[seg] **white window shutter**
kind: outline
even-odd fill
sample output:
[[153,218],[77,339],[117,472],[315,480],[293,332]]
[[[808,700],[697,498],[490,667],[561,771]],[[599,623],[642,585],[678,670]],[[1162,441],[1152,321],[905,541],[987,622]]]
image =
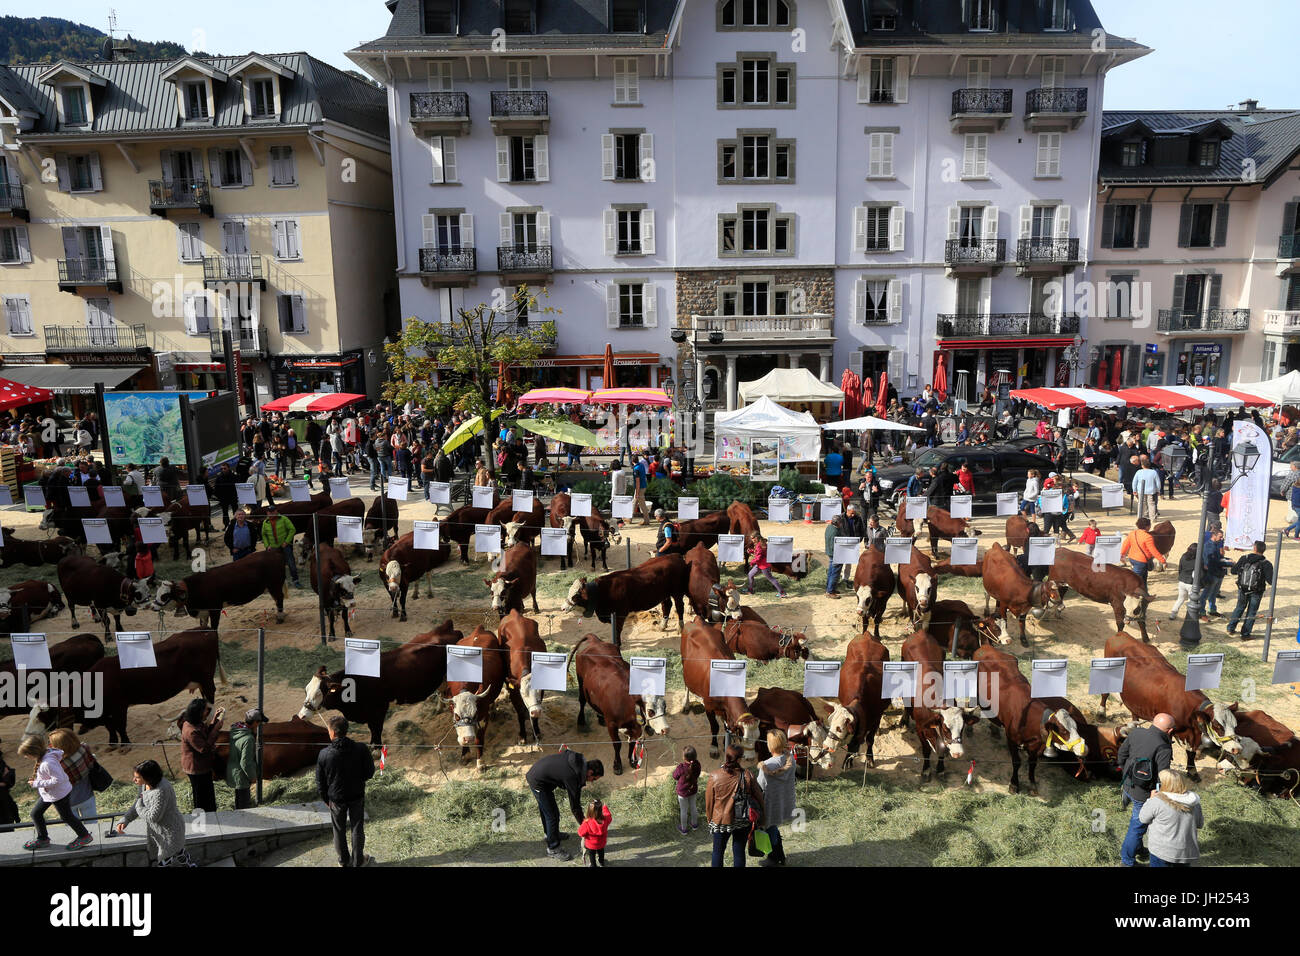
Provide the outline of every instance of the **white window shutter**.
[[640,217],[640,232],[641,250],[643,254],[655,254],[655,235],[654,212],[649,209],[642,209]]
[[99,153],[97,152],[90,152],[89,157],[93,190],[97,192],[103,190],[103,181]]
[[631,103],[639,103],[639,64],[637,59],[628,57],[627,62],[626,83],[626,102]]
[[604,251],[606,255],[612,256],[617,254],[617,247],[618,231],[617,222],[618,212],[613,209],[606,209],[603,213],[604,239]]
[[905,244],[905,209],[901,204],[890,207],[889,214],[890,242],[890,251],[900,252],[904,250]]
[[976,154],[974,146],[975,140],[972,135],[967,135],[964,139],[964,144],[962,164],[962,177],[968,177],[976,175]]
[[989,205],[984,208],[983,221],[982,238],[987,239],[998,239],[998,207],[994,205]]
[[888,316],[890,324],[902,324],[902,279],[895,278],[889,280],[887,290]]
[[104,258],[107,264],[112,265],[115,260],[115,254],[111,226],[102,224],[99,228],[100,232],[102,249]]
[[863,354],[861,350],[856,349],[849,355],[850,363],[850,370],[855,374],[861,377],[863,370]]
[[286,221],[286,246],[290,258],[299,259],[302,257],[302,250],[300,232],[300,225],[299,221],[295,219]]
[[644,133],[639,135],[639,162],[638,177],[644,182],[655,182],[655,174],[653,134]]
[[860,57],[858,62],[857,85],[857,102],[861,104],[870,104],[870,71],[871,57]]
[[452,137],[443,137],[441,141],[442,147],[442,157],[444,176],[444,181],[448,183],[458,183],[458,175],[456,153],[456,139]]
[[251,186],[253,182],[252,168],[248,157],[242,149],[239,152],[241,175],[241,184],[244,186]]
[[293,147],[287,147],[284,162],[285,170],[287,173],[287,177],[284,182],[297,184],[296,165],[296,155]]
[[910,77],[910,56],[898,56],[895,61],[895,103],[907,103]]
[[961,212],[960,207],[952,206],[948,210],[948,239],[955,240],[960,238],[960,224]]
[[601,180],[606,181],[611,181],[615,179],[616,164],[615,159],[615,136],[611,134],[601,134]]
[[853,252],[865,252],[867,247],[867,223],[868,207],[858,205],[854,207],[853,226]]
[[539,212],[536,219],[537,229],[537,241],[539,245],[546,246],[551,244],[551,214],[547,212]]
[[897,384],[903,382],[903,366],[904,352],[898,349],[894,349],[890,351],[888,359],[888,375],[891,382]]
[[650,283],[644,283],[642,289],[643,327],[650,328],[657,327],[657,286]]
[[472,214],[462,213],[459,217],[460,239],[462,251],[474,249],[474,218]]
[[272,225],[273,254],[276,259],[285,259],[287,255],[285,231],[286,223],[282,220],[273,220]]
[[507,249],[513,248],[513,225],[511,213],[501,213],[499,216],[499,244],[503,247]]
[[63,192],[70,192],[71,188],[70,177],[67,154],[56,154],[56,167],[59,190]]
[[303,332],[307,331],[305,308],[305,297],[301,294],[296,293],[292,295],[293,328],[295,332]]
[[220,187],[224,185],[221,174],[222,170],[219,151],[216,149],[208,149],[208,157],[211,185],[214,187]]
[[619,298],[620,292],[618,283],[610,282],[606,288],[607,320],[607,327],[612,329],[619,328]]
[[987,316],[991,314],[991,277],[984,277],[980,279],[979,293],[980,295],[980,315]]
[[880,170],[882,163],[882,134],[878,133],[872,133],[869,137],[869,176],[876,176],[881,175]]
[[541,182],[549,181],[549,137],[545,135],[536,135],[534,139],[534,164],[536,181]]
[[854,291],[854,321],[860,324],[864,324],[867,311],[867,279],[860,277],[855,280]]
[[26,296],[20,296],[18,299],[20,318],[20,327],[25,334],[32,334],[33,330],[33,323],[30,299]]
[[427,248],[436,246],[436,216],[431,214],[424,214],[422,217],[422,247]]
[[443,137],[436,135],[431,135],[428,140],[431,155],[432,167],[432,183],[443,183],[447,182],[445,171],[443,153]]
[[198,335],[198,327],[195,302],[195,293],[184,293],[183,305],[186,330],[187,335]]
[[508,182],[510,178],[510,137],[496,136],[497,182]]
[[1018,238],[1022,240],[1032,238],[1032,228],[1033,206],[1026,204],[1020,206],[1019,213],[1019,229]]
[[24,225],[18,225],[16,228],[16,239],[20,263],[29,263],[32,261],[29,236],[28,227]]
[[1068,239],[1070,235],[1070,223],[1071,213],[1069,204],[1062,204],[1057,207],[1054,225],[1054,234],[1057,239]]

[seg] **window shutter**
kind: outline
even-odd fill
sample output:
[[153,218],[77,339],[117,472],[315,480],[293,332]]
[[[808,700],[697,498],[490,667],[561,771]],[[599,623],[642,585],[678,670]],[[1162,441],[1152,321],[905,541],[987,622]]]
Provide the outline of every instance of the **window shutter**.
[[867,244],[868,207],[858,205],[854,209],[853,252],[866,253]]
[[444,176],[444,181],[448,183],[458,183],[458,175],[456,153],[456,139],[452,137],[443,137],[441,141],[442,149],[442,157]]
[[890,324],[902,324],[902,280],[898,278],[889,279],[887,289],[888,315]]
[[164,181],[170,181],[174,179],[173,166],[173,153],[169,150],[163,150],[160,155],[161,161],[162,177]]
[[101,240],[102,252],[106,264],[111,268],[115,260],[115,254],[111,226],[102,224],[99,228]]
[[71,186],[67,154],[56,154],[56,163],[57,177],[60,191],[65,192],[70,192]]
[[1137,215],[1138,234],[1136,244],[1137,248],[1148,248],[1150,239],[1151,203],[1143,203],[1138,206]]
[[964,140],[964,145],[962,167],[962,177],[968,177],[976,175],[976,157],[975,140],[972,135],[967,135]]
[[276,259],[283,259],[287,258],[287,252],[285,232],[286,223],[282,220],[274,220],[272,224],[273,254]]
[[850,370],[861,378],[863,371],[863,354],[861,350],[855,349],[850,355]]
[[1123,373],[1124,382],[1125,386],[1137,386],[1142,359],[1142,345],[1128,345],[1125,349],[1127,353]]
[[291,301],[291,297],[287,294],[279,294],[277,297],[277,308],[280,330],[283,333],[288,333],[293,331],[293,313]]
[[638,176],[643,182],[655,182],[655,165],[653,159],[654,152],[653,139],[653,134],[645,133],[639,135],[638,150],[639,165]]
[[615,136],[611,134],[601,134],[601,180],[606,181],[611,181],[615,179]]
[[1191,204],[1184,203],[1181,207],[1180,214],[1178,241],[1178,246],[1182,248],[1190,247],[1190,235],[1192,224],[1192,218],[1193,208]]
[[957,240],[960,236],[960,220],[961,212],[960,207],[952,206],[948,210],[948,240]]
[[296,155],[293,147],[286,147],[283,162],[284,170],[287,175],[283,181],[286,183],[297,184],[296,167]]
[[253,178],[251,164],[248,157],[241,148],[239,152],[241,175],[241,185],[250,187],[253,183]]
[[1055,238],[1062,239],[1069,239],[1070,233],[1071,207],[1067,204],[1062,204],[1057,207],[1055,216],[1054,231]]
[[890,351],[888,359],[888,373],[890,381],[896,385],[900,385],[904,381],[903,376],[903,364],[904,352],[898,349],[894,349]]
[[1102,209],[1102,217],[1101,238],[1100,243],[1102,248],[1113,248],[1114,228],[1115,223],[1116,207],[1112,204],[1107,203]]
[[993,205],[984,207],[982,239],[998,239],[998,207]]
[[496,136],[497,182],[508,182],[510,178],[510,138],[505,136]]
[[980,308],[980,315],[988,317],[991,313],[991,277],[984,277],[979,280]]
[[866,305],[867,297],[867,279],[860,277],[855,280],[854,293],[854,321],[860,324],[865,324],[865,320],[867,311]]
[[222,170],[221,168],[220,155],[218,149],[208,149],[208,156],[211,185],[214,187],[220,187],[224,185],[221,174]]
[[91,171],[92,187],[93,191],[103,191],[103,181],[99,154],[97,151],[89,153],[89,162]]
[[1300,207],[1300,202],[1294,201],[1290,201],[1285,204],[1284,209],[1284,217],[1282,226],[1280,231],[1280,235],[1289,236],[1295,234],[1297,230],[1296,226],[1297,212]]
[[547,212],[540,212],[536,214],[537,236],[538,245],[543,246],[551,245],[551,214]]
[[461,247],[461,251],[472,250],[474,247],[474,218],[472,214],[464,213],[459,216],[460,237]]
[[611,329],[615,329],[619,327],[619,307],[620,291],[618,283],[611,282],[606,287],[607,323],[607,327]]
[[285,220],[286,251],[289,258],[294,259],[300,259],[302,255],[302,250],[300,238],[300,228],[298,220]]
[[894,99],[896,103],[907,103],[908,95],[910,72],[910,58],[906,56],[900,56],[895,58]]
[[508,249],[513,248],[513,229],[512,216],[508,213],[501,213],[499,216],[499,243],[503,248]]
[[1032,227],[1033,207],[1027,204],[1021,206],[1019,212],[1019,239],[1023,240],[1032,238]]
[[905,208],[900,204],[889,208],[890,251],[897,252],[903,251],[905,246]]
[[1224,202],[1217,204],[1215,215],[1213,246],[1217,247],[1223,247],[1226,243],[1229,213],[1229,203]]
[[428,140],[432,163],[432,182],[441,184],[447,182],[443,154],[443,137],[436,135],[431,135]]
[[613,209],[606,209],[603,214],[604,236],[604,251],[606,255],[612,256],[617,254],[617,211]]
[[1172,297],[1173,307],[1175,311],[1185,311],[1186,275],[1180,274],[1174,277],[1173,295]]
[[32,260],[30,246],[28,227],[24,225],[19,225],[15,227],[19,261],[21,263],[30,263]]
[[640,217],[640,232],[641,250],[643,254],[655,254],[655,242],[654,211],[649,209],[642,209]]
[[186,331],[188,335],[198,335],[198,324],[196,312],[195,297],[195,293],[184,293],[183,306]]
[[857,85],[857,103],[870,105],[870,93],[871,57],[860,57],[858,62]]
[[306,315],[305,310],[305,297],[301,294],[296,293],[292,295],[292,307],[294,326],[294,331],[299,333],[307,331]]
[[657,286],[645,282],[642,286],[642,307],[643,311],[642,326],[648,328],[657,327]]
[[436,246],[436,216],[432,214],[424,214],[422,217],[422,238],[421,245],[425,248],[430,248]]
[[1221,299],[1222,274],[1215,274],[1210,277],[1208,288],[1208,298],[1207,309],[1220,309]]
[[536,135],[534,139],[534,164],[536,181],[541,182],[549,181],[549,137],[545,135]]

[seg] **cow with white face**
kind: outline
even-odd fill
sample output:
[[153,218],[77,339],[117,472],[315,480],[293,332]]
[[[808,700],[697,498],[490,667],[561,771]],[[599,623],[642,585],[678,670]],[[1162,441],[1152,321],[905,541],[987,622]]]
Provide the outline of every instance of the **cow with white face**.
[[827,727],[825,745],[828,749],[828,754],[833,757],[841,745],[846,745],[854,735],[857,723],[856,715],[851,710],[840,703],[836,702],[827,720]]
[[457,642],[454,646],[479,648],[482,670],[480,682],[448,681],[446,694],[442,696],[443,702],[451,706],[457,739],[462,749],[462,759],[468,759],[470,747],[477,747],[476,769],[484,769],[483,757],[488,725],[494,704],[510,676],[507,648],[497,636],[480,625],[469,635]]
[[530,596],[534,613],[540,613],[536,593],[537,555],[530,546],[520,542],[502,552],[494,576],[483,580],[492,595],[492,606],[502,618],[512,610],[523,612],[525,598]]
[[1087,757],[1087,746],[1080,734],[1077,722],[1063,707],[1054,711],[1045,711],[1044,718],[1045,743],[1043,755],[1049,758],[1057,756],[1058,747],[1081,758]]
[[16,630],[25,628],[33,622],[56,616],[64,609],[64,603],[58,588],[47,582],[28,580],[0,589],[0,630]]
[[1198,715],[1202,730],[1201,737],[1201,747],[1208,749],[1218,749],[1230,757],[1238,757],[1243,755],[1243,739],[1237,735],[1237,720],[1236,713],[1228,707],[1218,702],[1213,702],[1208,711]]
[[826,726],[818,720],[800,727],[792,725],[786,732],[792,742],[805,742],[808,749],[808,759],[823,769],[831,769],[835,747],[829,736]]

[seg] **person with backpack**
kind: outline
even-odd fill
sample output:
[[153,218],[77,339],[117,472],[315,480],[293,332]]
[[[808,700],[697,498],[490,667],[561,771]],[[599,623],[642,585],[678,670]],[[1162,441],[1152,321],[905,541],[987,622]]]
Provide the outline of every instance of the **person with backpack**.
[[[1194,591],[1194,579],[1197,555],[1197,545],[1194,541],[1187,548],[1180,560],[1178,568],[1178,593],[1177,598],[1168,616],[1169,620],[1173,621],[1184,604],[1190,602]],[[1189,603],[1189,607],[1195,606]]]
[[1238,600],[1227,625],[1227,635],[1234,635],[1237,624],[1245,611],[1245,619],[1242,623],[1241,640],[1249,640],[1261,598],[1269,586],[1273,583],[1274,568],[1264,555],[1266,547],[1264,541],[1255,541],[1252,552],[1244,556],[1230,568],[1237,576]]
[[1141,819],[1142,808],[1155,790],[1159,773],[1169,768],[1172,760],[1172,748],[1170,735],[1174,727],[1174,720],[1169,714],[1159,713],[1153,718],[1151,726],[1136,728],[1124,739],[1117,756],[1117,763],[1122,769],[1122,806],[1133,803],[1129,826],[1121,847],[1121,863],[1131,868],[1139,857],[1146,858],[1147,852],[1142,846],[1142,839],[1149,825]]
[[763,793],[753,775],[741,765],[743,753],[740,747],[732,745],[726,749],[722,766],[709,776],[706,788],[705,803],[706,824],[712,836],[712,867],[721,869],[727,843],[730,839],[733,850],[733,867],[743,868],[745,864],[746,844],[754,825],[763,814]]

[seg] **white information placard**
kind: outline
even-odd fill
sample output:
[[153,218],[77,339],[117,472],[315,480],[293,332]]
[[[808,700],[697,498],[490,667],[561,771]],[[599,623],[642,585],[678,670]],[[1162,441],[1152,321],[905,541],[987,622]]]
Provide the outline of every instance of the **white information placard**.
[[531,513],[534,508],[534,495],[532,490],[514,490],[512,493],[512,507],[515,512],[520,512]]
[[837,698],[839,694],[839,678],[841,665],[839,661],[805,661],[805,669],[803,695],[809,697]]
[[336,516],[336,523],[337,538],[340,543],[363,545],[363,518],[355,516]]
[[767,560],[771,563],[790,563],[793,559],[793,536],[772,536],[767,539]]
[[380,641],[345,637],[345,674],[350,675],[376,678],[380,677]]
[[631,519],[633,508],[633,496],[627,495],[615,495],[611,497],[612,517],[616,519]]
[[901,698],[909,701],[915,698],[917,691],[919,662],[914,661],[883,661],[881,699]]
[[479,647],[455,645],[447,645],[447,680],[466,683],[480,683],[482,679],[482,672],[483,668],[482,657],[483,649]]
[[744,554],[744,535],[718,534],[718,561],[723,564],[730,563],[743,563],[745,559]]
[[258,504],[258,499],[254,483],[236,483],[237,503],[240,505],[245,505],[254,506]]
[[1120,694],[1123,689],[1127,659],[1119,656],[1119,658],[1094,658],[1090,660],[1089,694]]
[[164,544],[168,541],[163,518],[159,517],[145,517],[137,519],[141,535],[141,541],[145,544]]
[[958,701],[977,698],[978,692],[977,686],[978,662],[961,660],[943,662],[943,696],[945,700]]
[[645,697],[664,696],[666,692],[666,658],[632,657],[630,661],[629,678],[629,693]]
[[390,477],[387,482],[386,497],[391,500],[402,501],[406,501],[408,493],[409,480],[405,478],[398,478]]
[[589,493],[570,493],[570,514],[575,517],[586,517],[592,515],[592,495]]
[[999,517],[1016,515],[1019,509],[1020,495],[1016,492],[1002,492],[997,494],[997,506],[996,513]]
[[1101,488],[1101,508],[1106,509],[1118,508],[1124,506],[1124,497],[1125,491],[1122,484],[1116,484]]
[[89,490],[81,486],[69,486],[67,490],[69,498],[69,505],[72,507],[90,507]]
[[348,477],[331,477],[327,480],[331,499],[335,501],[350,499],[352,496]]
[[699,497],[679,497],[677,502],[678,520],[694,520],[699,518]]
[[746,692],[747,660],[721,660],[715,659],[710,661],[709,697],[732,697],[745,698]]
[[27,507],[44,509],[46,506],[46,501],[43,490],[39,485],[23,485],[24,502]]
[[160,487],[153,485],[146,485],[141,489],[143,505],[150,508],[160,508],[164,507],[164,497]]
[[49,654],[47,641],[45,633],[15,633],[10,635],[13,658],[17,670],[27,670],[50,669],[52,666]]
[[859,554],[860,538],[850,536],[844,537],[837,535],[834,539],[832,563],[843,565],[856,565]]
[[1031,696],[1036,698],[1051,697],[1065,697],[1067,689],[1067,669],[1068,663],[1066,659],[1036,659],[1031,661]]
[[156,668],[156,657],[151,632],[114,632],[121,669]]
[[450,505],[450,482],[433,481],[428,483],[429,499],[434,505]]
[[107,526],[107,520],[100,518],[87,518],[81,520],[87,543],[99,545],[112,545],[112,536]]
[[202,484],[191,484],[186,487],[186,495],[188,503],[192,507],[197,507],[208,506],[209,502],[206,489]]
[[1100,570],[1107,565],[1120,565],[1122,561],[1121,555],[1122,545],[1122,537],[1118,535],[1106,535],[1097,537],[1094,543],[1093,556],[1093,570]]
[[565,557],[568,553],[568,531],[563,528],[542,528],[540,532],[541,540],[541,556],[552,556]]
[[10,488],[7,484],[0,484],[0,506],[12,506],[14,502]]
[[472,489],[472,506],[478,508],[486,508],[491,509],[494,505],[494,501],[495,489],[490,486],[479,486],[475,485]]
[[563,693],[567,691],[567,655],[563,653],[533,651],[531,655],[532,683],[535,690]]
[[979,560],[978,553],[978,539],[973,537],[954,538],[951,542],[950,566],[971,566],[977,564]]
[[440,546],[440,529],[438,521],[416,520],[414,524],[414,533],[413,544],[415,549],[422,550],[438,550]]
[[1189,654],[1187,658],[1187,674],[1185,684],[1185,691],[1217,689],[1220,685],[1224,658],[1223,652],[1217,653]]
[[301,479],[293,479],[286,481],[290,491],[290,500],[294,502],[309,502],[311,497],[306,481]]
[[1051,566],[1054,562],[1057,542],[1054,536],[1044,536],[1040,537],[1029,537],[1027,549],[1028,557],[1028,564],[1032,566]]
[[1041,492],[1040,497],[1041,507],[1041,511],[1046,514],[1059,514],[1063,512],[1062,492],[1058,489],[1048,489]]
[[101,489],[106,507],[126,507],[125,497],[121,487],[113,485],[104,485]]
[[926,518],[928,511],[928,497],[924,496],[907,496],[905,500],[905,518],[912,520],[920,520]]
[[911,560],[913,543],[911,538],[901,537],[887,537],[885,544],[885,563],[893,565],[908,564]]
[[485,525],[477,524],[475,528],[474,543],[475,551],[480,554],[501,554],[501,527],[496,525]]
[[769,520],[776,522],[788,522],[790,519],[790,513],[791,501],[787,498],[769,498],[768,503]]
[[820,520],[828,522],[841,514],[842,508],[842,500],[837,497],[827,497],[820,500],[819,512]]
[[1272,684],[1289,683],[1300,681],[1300,650],[1284,650],[1278,652],[1272,679]]
[[972,517],[972,509],[973,499],[971,495],[953,495],[950,499],[950,515],[954,518],[968,519]]

